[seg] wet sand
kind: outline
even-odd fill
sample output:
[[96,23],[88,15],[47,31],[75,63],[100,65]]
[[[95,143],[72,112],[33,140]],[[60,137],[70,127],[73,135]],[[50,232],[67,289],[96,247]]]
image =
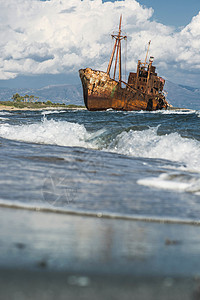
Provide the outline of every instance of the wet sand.
[[200,243],[199,226],[191,225],[159,223],[128,220],[112,219],[88,216],[61,214],[6,208],[0,208],[0,222],[1,226],[0,237],[0,299],[79,299],[168,299],[200,299]]

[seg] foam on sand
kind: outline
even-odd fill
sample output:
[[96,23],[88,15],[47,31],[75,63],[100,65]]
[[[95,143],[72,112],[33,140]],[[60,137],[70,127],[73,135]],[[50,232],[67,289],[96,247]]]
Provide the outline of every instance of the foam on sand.
[[193,176],[192,176],[186,180],[186,178],[185,180],[180,172],[180,174],[176,176],[175,177],[173,173],[166,173],[156,177],[151,177],[138,180],[137,183],[140,185],[142,185],[155,188],[168,190],[182,192],[186,192],[193,193],[197,195],[200,195],[200,178]]

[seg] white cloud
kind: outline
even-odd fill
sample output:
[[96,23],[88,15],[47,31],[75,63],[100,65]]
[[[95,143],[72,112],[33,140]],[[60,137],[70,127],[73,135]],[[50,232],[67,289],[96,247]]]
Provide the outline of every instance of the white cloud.
[[13,78],[18,75],[42,74],[47,73],[55,74],[76,71],[80,68],[88,66],[100,69],[105,70],[107,65],[112,48],[109,33],[112,33],[113,29],[117,30],[120,14],[123,14],[123,27],[128,37],[128,59],[127,68],[134,71],[138,58],[144,59],[147,42],[152,39],[151,54],[155,56],[157,65],[163,70],[167,70],[167,74],[172,70],[180,71],[187,69],[191,70],[196,69],[200,74],[200,13],[192,19],[191,23],[179,32],[172,28],[151,20],[153,13],[153,9],[141,6],[136,0],[128,0],[102,3],[102,0],[52,0],[48,1],[30,0],[10,0],[8,1],[0,0],[0,79],[4,79]]

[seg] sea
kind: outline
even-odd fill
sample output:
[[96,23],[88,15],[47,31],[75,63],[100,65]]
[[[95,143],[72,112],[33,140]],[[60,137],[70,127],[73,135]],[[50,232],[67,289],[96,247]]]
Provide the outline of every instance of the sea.
[[94,215],[100,217],[184,223],[200,223],[200,110],[178,110],[147,112],[142,111],[134,112],[114,111],[94,112],[78,109],[56,110],[20,111],[0,111],[0,206],[18,209],[27,209],[86,215]]

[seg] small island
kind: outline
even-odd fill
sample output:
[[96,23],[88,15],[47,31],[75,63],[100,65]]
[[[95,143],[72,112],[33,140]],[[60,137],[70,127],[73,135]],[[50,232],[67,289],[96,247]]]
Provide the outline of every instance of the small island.
[[64,103],[54,103],[48,100],[49,101],[43,102],[39,101],[39,98],[32,95],[28,96],[30,95],[21,96],[17,93],[12,96],[12,100],[4,101],[0,101],[0,110],[34,110],[53,109],[86,109],[85,106],[78,105],[72,104],[67,105]]

